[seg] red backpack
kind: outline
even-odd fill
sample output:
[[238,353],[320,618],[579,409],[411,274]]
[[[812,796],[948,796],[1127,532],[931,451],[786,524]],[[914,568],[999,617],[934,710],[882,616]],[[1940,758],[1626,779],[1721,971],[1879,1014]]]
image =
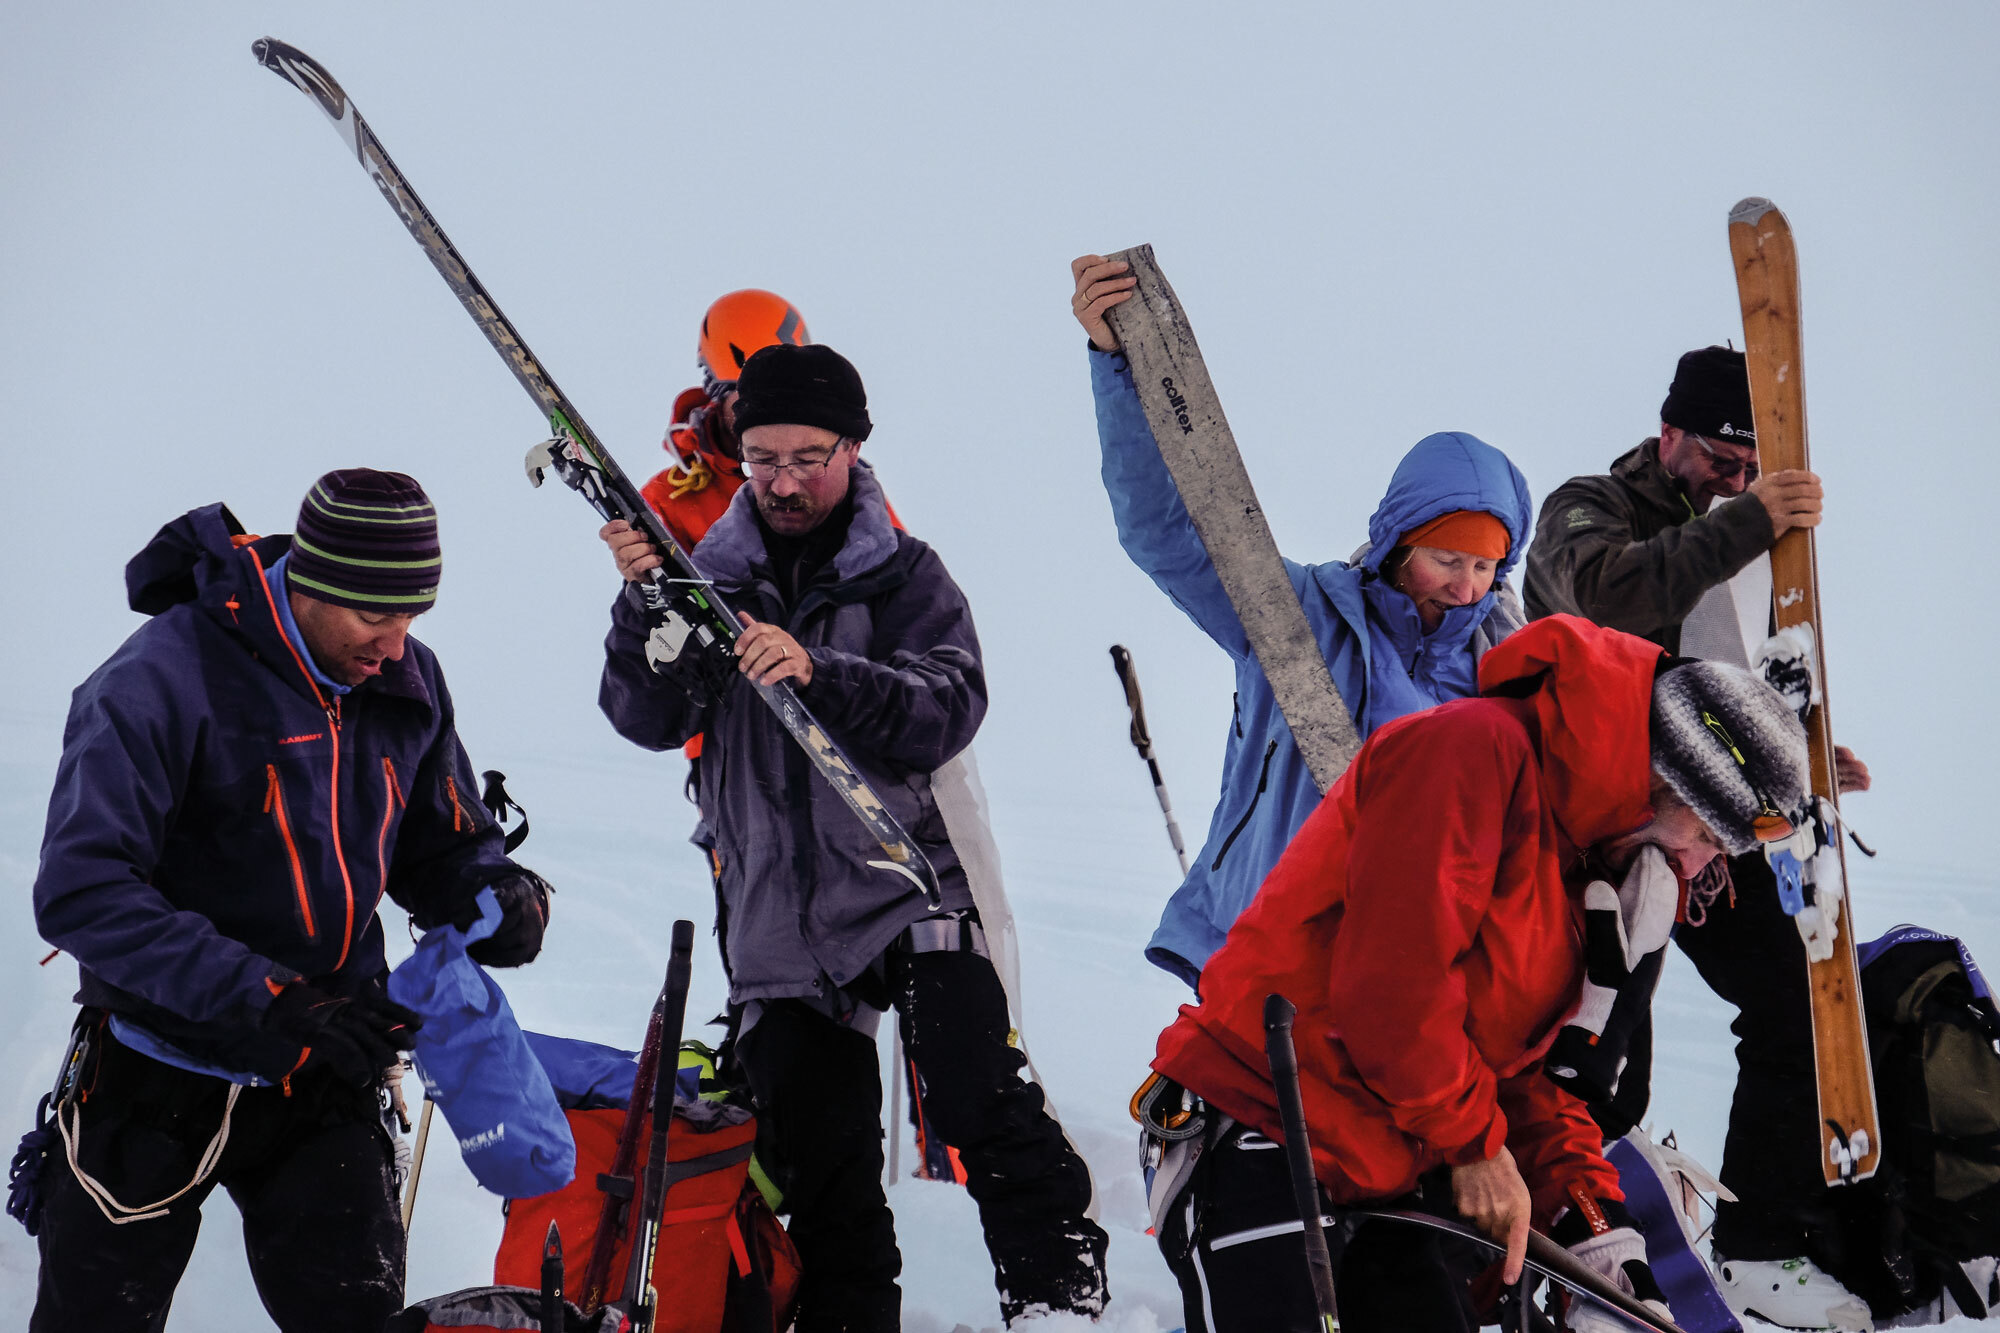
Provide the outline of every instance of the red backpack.
[[[681,1054],[660,1231],[654,1254],[653,1285],[660,1302],[653,1333],[781,1333],[790,1326],[800,1273],[797,1253],[751,1174],[756,1125],[745,1098],[716,1084],[707,1050],[691,1042]],[[597,1095],[589,1108],[564,1111],[576,1145],[576,1175],[569,1185],[550,1194],[508,1201],[492,1286],[468,1289],[412,1305],[391,1324],[394,1333],[486,1333],[540,1329],[542,1251],[552,1222],[559,1228],[563,1255],[564,1333],[621,1333],[630,1326],[615,1308],[599,1308],[587,1315],[578,1307],[591,1296],[583,1290],[626,1110]],[[629,1218],[597,1301],[616,1301],[621,1296],[639,1228]],[[650,1141],[651,1112],[642,1112],[636,1141]],[[635,1181],[618,1191],[633,1198]]]
[[[656,1333],[781,1333],[789,1324],[800,1272],[796,1251],[749,1175],[756,1123],[741,1104],[700,1101],[678,1105],[668,1141],[668,1183],[654,1263],[655,1285],[661,1299]],[[577,1150],[577,1177],[568,1187],[547,1195],[509,1201],[506,1225],[495,1262],[495,1283],[522,1286],[538,1285],[543,1241],[551,1220],[561,1228],[565,1255],[565,1290],[578,1300],[604,1200],[597,1177],[610,1169],[625,1113],[621,1108],[567,1111]],[[614,1256],[604,1290],[612,1297],[622,1291],[637,1228],[630,1228]],[[650,1133],[649,1112],[642,1118],[640,1141]]]

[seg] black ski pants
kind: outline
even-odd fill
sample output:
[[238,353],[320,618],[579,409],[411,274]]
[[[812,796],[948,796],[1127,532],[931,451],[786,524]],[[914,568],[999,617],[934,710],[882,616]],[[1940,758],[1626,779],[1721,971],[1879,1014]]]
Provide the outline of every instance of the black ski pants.
[[[907,1052],[926,1080],[926,1105],[939,1135],[959,1150],[1008,1314],[1039,1303],[1063,1311],[1101,1293],[1105,1234],[1085,1216],[1092,1192],[1088,1170],[1047,1110],[1040,1088],[1020,1078],[1025,1058],[1008,1043],[1006,996],[991,962],[974,952],[891,952],[886,957],[886,978]],[[796,1325],[798,1333],[892,1333],[900,1327],[900,1257],[883,1185],[882,1092],[876,1043],[800,1001],[771,1001],[734,1049],[760,1108],[759,1153],[785,1195],[802,1270]]]
[[[221,1184],[241,1211],[248,1264],[268,1315],[284,1333],[378,1329],[402,1304],[405,1246],[394,1182],[393,1148],[371,1091],[304,1074],[293,1079],[290,1097],[280,1087],[244,1088],[230,1114],[228,1137],[212,1176],[170,1205],[165,1216],[113,1225],[62,1159],[48,1165],[36,1305],[29,1328],[37,1333],[87,1329],[94,1333],[156,1333],[166,1327],[168,1309],[201,1227],[201,1202]],[[84,1072],[79,1164],[121,1203],[135,1207],[162,1199],[188,1184],[223,1118],[228,1086],[223,1080],[176,1069],[129,1050],[99,1028],[96,1054]],[[202,1327],[239,1327],[256,1321],[239,1311],[203,1310],[193,1320]]]
[[1714,1231],[1715,1250],[1725,1257],[1756,1261],[1811,1256],[1825,1264],[1814,1242],[1832,1234],[1833,1204],[1820,1167],[1815,1067],[1805,950],[1793,919],[1782,912],[1771,870],[1760,850],[1730,860],[1735,902],[1725,894],[1709,907],[1701,926],[1679,925],[1674,936],[1709,988],[1739,1011],[1731,1029],[1737,1040],[1738,1078],[1731,1107],[1720,1178],[1738,1200],[1719,1202]]
[[[1282,1145],[1239,1124],[1230,1126],[1203,1154],[1157,1231],[1159,1245],[1181,1288],[1187,1333],[1320,1333],[1321,1325],[1305,1259],[1303,1233]],[[1349,1333],[1472,1333],[1480,1325],[1469,1294],[1469,1280],[1492,1261],[1485,1248],[1447,1234],[1380,1220],[1361,1222],[1343,1246],[1338,1227],[1326,1230],[1336,1267],[1336,1299],[1342,1329]],[[1396,1205],[1452,1214],[1425,1200],[1449,1189],[1448,1177],[1439,1172],[1418,1196],[1395,1201]]]

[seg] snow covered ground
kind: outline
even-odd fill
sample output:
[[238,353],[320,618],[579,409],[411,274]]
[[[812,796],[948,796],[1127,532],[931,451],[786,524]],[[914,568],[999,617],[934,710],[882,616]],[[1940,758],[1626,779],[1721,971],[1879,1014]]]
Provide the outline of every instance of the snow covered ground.
[[[1119,1333],[1155,1333],[1181,1324],[1176,1289],[1148,1236],[1126,1100],[1142,1073],[1155,1036],[1181,999],[1177,984],[1139,958],[1175,870],[1140,763],[1107,766],[1096,801],[1063,803],[989,775],[996,825],[1021,938],[1029,1045],[1065,1122],[1092,1165],[1108,1232],[1112,1307],[1107,1326]],[[504,768],[533,815],[534,831],[521,856],[559,886],[553,928],[542,960],[504,981],[524,1025],[598,1041],[635,1045],[665,964],[668,922],[683,914],[706,926],[709,889],[696,856],[681,843],[690,819],[676,794],[678,763],[586,736],[572,746],[473,756]],[[959,1188],[905,1179],[890,1190],[905,1258],[906,1328],[912,1333],[991,1328],[999,1322],[974,1206]],[[1725,1010],[1675,954],[1658,999],[1659,1050],[1653,1123],[1708,1163],[1718,1162],[1733,1074]],[[1903,831],[1869,827],[1864,799],[1850,803],[1861,829],[1885,847],[1882,862],[1856,864],[1862,935],[1911,919],[1964,935],[1978,954],[2000,958],[2000,882],[1902,858]],[[498,1201],[475,1186],[445,1135],[434,1134],[411,1240],[410,1291],[425,1294],[486,1281],[500,1230]],[[24,1127],[57,1059],[75,972],[66,958],[41,969],[21,963],[34,948],[23,894],[3,905],[16,963],[0,972],[0,1010],[15,1016],[0,1038],[0,1064],[15,1075],[0,1124]],[[0,718],[24,743],[0,760],[0,882],[27,884],[61,719],[12,713]],[[169,1328],[210,1328],[226,1310],[231,1328],[265,1327],[245,1268],[235,1210],[220,1195],[208,1204],[205,1228]],[[20,1326],[33,1300],[33,1243],[11,1223],[0,1227],[0,1324]],[[698,948],[690,1027],[722,1004],[721,972],[706,938]],[[1108,669],[1086,686],[1103,693],[1104,726],[1088,747],[1116,759],[1121,727],[1116,683]],[[1198,824],[1200,802],[1191,788],[1182,801]],[[392,907],[392,940],[406,935]]]

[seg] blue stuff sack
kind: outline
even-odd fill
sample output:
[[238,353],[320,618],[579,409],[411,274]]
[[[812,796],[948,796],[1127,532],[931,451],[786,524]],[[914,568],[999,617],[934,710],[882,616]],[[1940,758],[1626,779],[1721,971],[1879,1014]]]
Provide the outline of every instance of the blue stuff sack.
[[584,1041],[525,1031],[523,1035],[548,1077],[560,1105],[566,1110],[625,1108],[629,1103],[639,1066],[639,1053]]
[[464,1161],[481,1187],[507,1198],[533,1197],[565,1187],[575,1175],[575,1140],[548,1077],[519,1028],[502,990],[466,953],[467,946],[492,935],[503,915],[490,888],[478,895],[481,919],[465,931],[448,924],[426,931],[410,958],[393,970],[387,986],[391,999],[416,1011],[424,1020],[415,1040],[414,1059],[428,1096],[436,1102],[458,1141]]

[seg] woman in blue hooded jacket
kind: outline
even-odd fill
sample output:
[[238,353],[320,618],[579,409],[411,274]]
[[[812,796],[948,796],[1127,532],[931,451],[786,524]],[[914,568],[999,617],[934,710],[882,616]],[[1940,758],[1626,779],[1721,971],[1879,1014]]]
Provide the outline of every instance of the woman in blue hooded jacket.
[[[1468,433],[1444,431],[1420,440],[1401,461],[1369,525],[1369,544],[1349,562],[1284,563],[1336,685],[1363,739],[1388,720],[1475,693],[1478,657],[1523,623],[1504,577],[1517,561],[1534,516],[1525,479],[1503,453]],[[1146,951],[1150,960],[1196,987],[1203,967],[1321,797],[1152,437],[1128,365],[1103,314],[1130,296],[1128,265],[1090,254],[1073,261],[1073,312],[1091,339],[1091,371],[1106,483],[1121,543],[1134,562],[1235,661],[1236,699],[1217,808],[1193,869],[1170,901]]]

